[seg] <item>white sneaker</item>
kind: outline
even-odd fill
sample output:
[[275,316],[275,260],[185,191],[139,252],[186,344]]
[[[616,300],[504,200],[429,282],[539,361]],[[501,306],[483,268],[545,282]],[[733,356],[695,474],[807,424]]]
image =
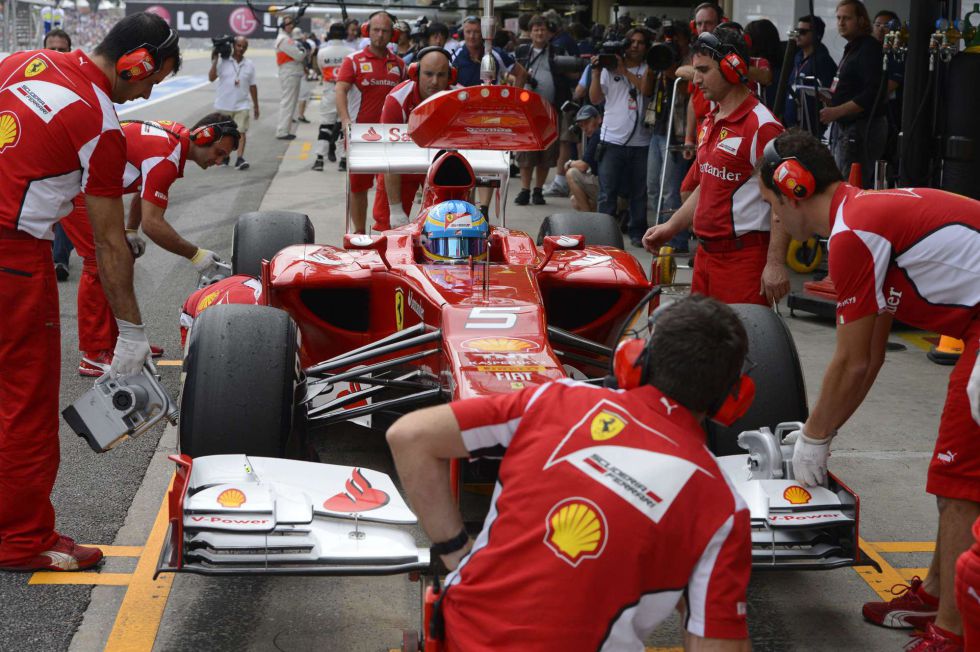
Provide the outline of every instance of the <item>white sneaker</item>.
[[543,194],[546,196],[559,197],[569,197],[569,189],[565,180],[558,181],[564,177],[556,177],[544,190]]

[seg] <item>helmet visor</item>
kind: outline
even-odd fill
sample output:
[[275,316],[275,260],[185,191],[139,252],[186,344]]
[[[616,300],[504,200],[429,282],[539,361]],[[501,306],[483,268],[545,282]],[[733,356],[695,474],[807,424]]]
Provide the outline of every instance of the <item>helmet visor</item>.
[[435,259],[465,260],[470,257],[479,258],[485,254],[487,242],[484,238],[464,237],[448,237],[444,238],[429,238],[425,243],[425,249]]

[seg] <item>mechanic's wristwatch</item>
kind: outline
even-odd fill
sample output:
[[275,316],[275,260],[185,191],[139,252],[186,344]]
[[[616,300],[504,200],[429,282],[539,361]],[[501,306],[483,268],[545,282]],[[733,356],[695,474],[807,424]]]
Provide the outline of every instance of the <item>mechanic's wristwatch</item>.
[[469,536],[464,526],[456,536],[446,541],[435,543],[430,548],[432,554],[438,556],[448,555],[458,551],[465,546],[469,539]]

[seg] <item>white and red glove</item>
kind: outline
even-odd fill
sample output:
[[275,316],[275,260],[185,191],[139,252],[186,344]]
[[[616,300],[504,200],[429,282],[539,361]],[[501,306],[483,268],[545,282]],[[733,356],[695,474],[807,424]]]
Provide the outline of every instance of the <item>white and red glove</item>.
[[198,248],[197,252],[190,260],[191,264],[200,275],[209,277],[214,276],[216,272],[221,271],[217,264],[224,263],[215,252],[206,249]]
[[121,319],[116,319],[119,332],[110,367],[110,376],[114,378],[138,374],[142,371],[144,364],[151,354],[150,346],[146,336],[144,326],[140,324],[134,324]]
[[145,252],[146,244],[145,240],[140,236],[137,229],[126,229],[126,239],[133,254],[134,258],[139,258]]
[[788,443],[795,442],[792,460],[794,478],[806,486],[826,486],[827,478],[828,459],[830,455],[830,443],[834,434],[824,439],[817,439],[807,436],[802,429],[793,432],[784,440]]
[[980,426],[980,353],[977,358],[967,384],[967,393],[970,406],[971,414],[975,422]]

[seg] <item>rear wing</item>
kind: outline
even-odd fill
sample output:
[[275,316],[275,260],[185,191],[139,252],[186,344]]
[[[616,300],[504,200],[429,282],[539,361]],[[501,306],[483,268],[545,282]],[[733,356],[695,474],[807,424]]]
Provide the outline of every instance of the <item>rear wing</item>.
[[[348,174],[427,174],[432,163],[445,148],[420,147],[409,137],[407,124],[365,124],[351,124],[347,139]],[[465,149],[457,151],[471,164],[478,186],[494,188],[496,197],[496,214],[500,216],[500,225],[505,226],[503,208],[506,204],[506,193],[510,172],[509,153],[505,151]],[[350,199],[348,183],[347,215],[349,232]]]

